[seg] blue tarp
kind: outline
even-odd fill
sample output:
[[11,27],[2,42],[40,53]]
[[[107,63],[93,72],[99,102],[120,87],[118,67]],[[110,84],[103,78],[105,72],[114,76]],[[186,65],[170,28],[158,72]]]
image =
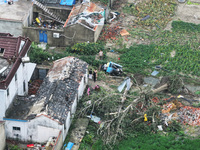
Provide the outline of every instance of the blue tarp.
[[[0,5],[3,4],[7,3],[7,0],[0,0]],[[17,0],[13,0],[13,2],[19,1]]]
[[73,148],[74,143],[70,142],[68,142],[68,144],[66,148],[64,149],[67,150],[71,150],[72,146]]
[[61,0],[60,5],[66,5],[71,6],[75,4],[75,0]]

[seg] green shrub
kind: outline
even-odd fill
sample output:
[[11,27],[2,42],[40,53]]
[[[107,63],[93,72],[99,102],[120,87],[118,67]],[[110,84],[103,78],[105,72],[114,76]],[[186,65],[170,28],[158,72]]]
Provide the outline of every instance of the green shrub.
[[96,61],[95,56],[83,56],[85,55],[81,56],[78,58],[86,62],[90,65],[97,67],[99,67],[99,65],[107,63],[106,60],[100,61],[102,60],[97,60]]
[[44,61],[49,59],[47,58],[50,58],[52,55],[46,51],[45,51],[37,46],[37,43],[36,45],[33,41],[31,45],[31,47],[29,53],[30,61],[38,64],[40,64]]
[[71,49],[72,49],[72,52],[74,52],[80,55],[93,55],[97,54],[100,50],[104,51],[104,45],[100,43],[88,43],[84,42],[86,43],[78,43],[74,45]]

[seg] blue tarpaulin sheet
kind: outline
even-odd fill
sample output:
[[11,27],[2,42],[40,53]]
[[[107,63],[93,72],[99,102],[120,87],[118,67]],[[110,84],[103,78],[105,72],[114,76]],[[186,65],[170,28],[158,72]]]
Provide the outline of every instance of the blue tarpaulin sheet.
[[[0,0],[0,5],[3,4],[7,3],[7,0]],[[13,2],[19,1],[17,0],[13,0]]]
[[60,5],[66,5],[71,6],[75,4],[75,0],[61,0]]
[[67,150],[71,150],[74,144],[75,143],[69,142],[68,143],[68,144],[66,148],[64,149]]

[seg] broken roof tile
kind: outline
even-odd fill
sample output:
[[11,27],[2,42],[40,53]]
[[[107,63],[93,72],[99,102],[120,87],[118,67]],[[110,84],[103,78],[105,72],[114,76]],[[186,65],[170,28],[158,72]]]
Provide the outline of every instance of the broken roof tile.
[[[48,114],[48,116],[54,119],[58,119],[61,123],[64,123],[67,115],[71,108],[72,104],[72,103],[75,99],[77,95],[77,90],[79,86],[80,83],[76,81],[81,80],[83,76],[86,72],[88,67],[87,63],[74,57],[65,57],[54,62],[53,66],[49,71],[46,78],[43,81],[38,91],[38,94],[33,98],[29,98],[29,101],[25,102],[24,101],[18,105],[11,107],[7,111],[6,116],[7,118],[20,119],[30,119],[33,114],[38,114],[36,115],[44,114]],[[26,108],[26,113],[21,111],[21,108]],[[13,111],[17,111],[19,113],[13,113]],[[63,70],[67,71],[64,74]],[[67,68],[66,64],[68,64]],[[78,68],[80,69],[75,69]]]

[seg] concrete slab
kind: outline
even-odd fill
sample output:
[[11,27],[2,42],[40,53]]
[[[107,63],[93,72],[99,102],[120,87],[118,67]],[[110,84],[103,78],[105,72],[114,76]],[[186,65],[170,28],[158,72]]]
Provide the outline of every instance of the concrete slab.
[[74,144],[71,150],[78,150],[80,146],[80,144],[83,138],[86,131],[87,125],[88,127],[89,119],[87,118],[81,118],[77,119],[77,120],[75,124],[75,127],[72,131],[71,133],[69,142],[75,143]]
[[32,7],[32,1],[28,0],[29,1],[25,0],[20,0],[15,2],[11,5],[7,4],[8,3],[1,4],[0,9],[0,20],[6,20],[23,21],[24,19],[24,17],[26,17],[28,13],[33,13],[31,12],[30,11]]
[[177,19],[180,20],[181,20],[185,22],[195,23],[196,24],[200,24],[200,5],[193,5],[182,4],[178,5],[176,16]]

